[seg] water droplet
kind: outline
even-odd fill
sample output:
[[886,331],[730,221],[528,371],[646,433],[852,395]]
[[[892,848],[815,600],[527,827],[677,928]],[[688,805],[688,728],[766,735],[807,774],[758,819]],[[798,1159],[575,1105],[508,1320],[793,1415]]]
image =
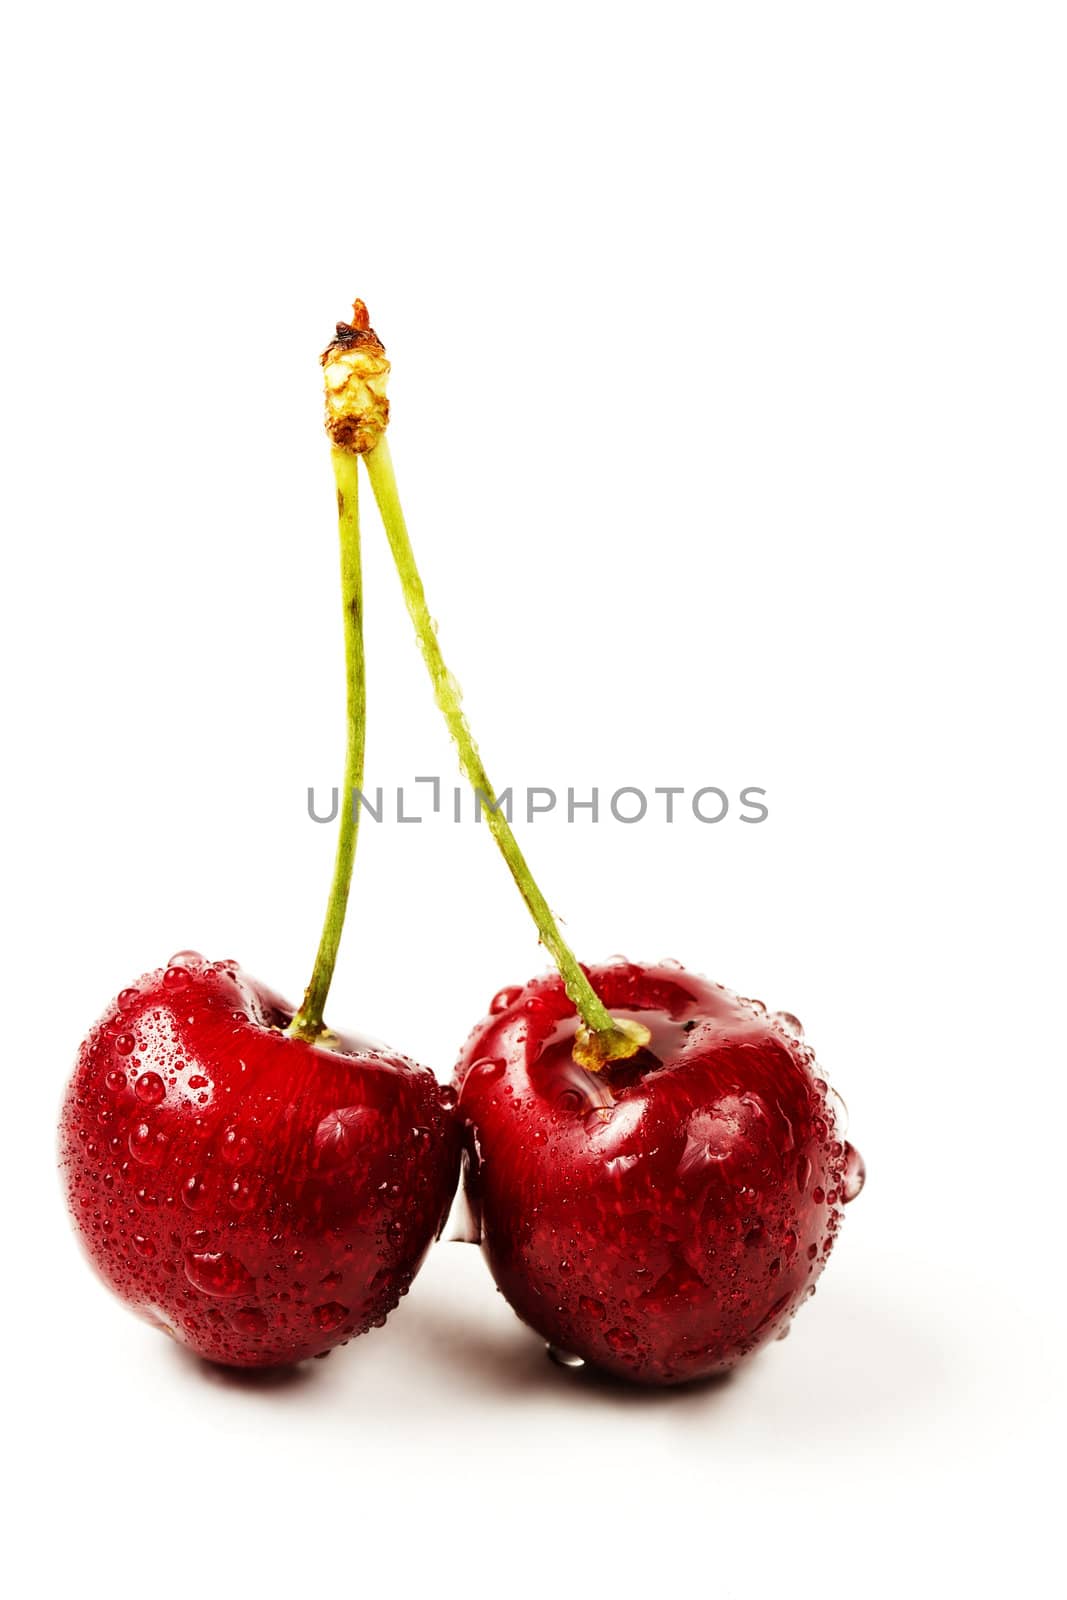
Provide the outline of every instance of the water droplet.
[[691,1115],[686,1126],[686,1142],[679,1161],[679,1172],[684,1175],[694,1172],[702,1172],[709,1164],[729,1161],[737,1152],[749,1120],[742,1102],[735,1096],[724,1096],[713,1109],[698,1111]]
[[312,1141],[311,1164],[316,1171],[335,1171],[347,1165],[375,1138],[380,1116],[372,1107],[353,1105],[334,1110],[321,1119],[316,1128]]
[[833,1087],[829,1087],[826,1099],[833,1114],[835,1129],[842,1140],[848,1129],[849,1115],[846,1103]]
[[152,1105],[156,1104],[163,1099],[166,1091],[163,1080],[156,1072],[148,1071],[140,1075],[135,1082],[134,1091],[138,1099],[147,1104]]
[[501,1059],[483,1058],[472,1064],[467,1075],[468,1079],[476,1077],[481,1082],[493,1081],[504,1073],[505,1062]]
[[569,1369],[580,1369],[586,1365],[583,1357],[549,1343],[546,1347],[546,1352],[549,1358],[558,1366]]
[[229,1203],[233,1209],[243,1212],[252,1208],[256,1201],[258,1193],[258,1186],[254,1178],[235,1177],[229,1188],[228,1195]]
[[129,1055],[133,1050],[135,1046],[135,1039],[130,1033],[126,1032],[120,1034],[115,1038],[114,1045],[115,1052],[122,1056]]
[[583,1314],[596,1321],[603,1321],[606,1316],[606,1311],[602,1302],[594,1298],[582,1295],[579,1299],[579,1307]]
[[184,1264],[186,1277],[192,1285],[207,1294],[219,1297],[228,1297],[251,1292],[253,1281],[246,1267],[234,1256],[225,1252],[191,1252],[186,1254]]
[[865,1163],[857,1149],[850,1142],[845,1143],[845,1160],[841,1191],[842,1202],[846,1204],[855,1199],[863,1189],[866,1179]]
[[125,1071],[111,1070],[105,1077],[106,1088],[112,1093],[118,1093],[125,1089],[127,1082],[127,1077]]
[[823,1204],[826,1198],[825,1192],[821,1186],[816,1186],[812,1192],[812,1199],[815,1205],[819,1205]]
[[519,998],[523,991],[521,987],[507,987],[501,990],[493,997],[489,1008],[490,1014],[499,1014],[507,1009]]
[[168,968],[180,968],[197,967],[203,965],[205,959],[199,952],[191,950],[182,950],[171,956],[168,962]]
[[636,1336],[628,1330],[616,1327],[609,1330],[605,1335],[605,1339],[610,1349],[618,1353],[630,1351],[634,1349],[637,1343]]
[[382,1268],[374,1275],[369,1287],[372,1295],[389,1297],[393,1292],[396,1281],[394,1273],[387,1268]]
[[223,1133],[220,1145],[220,1153],[224,1162],[231,1166],[239,1166],[245,1164],[252,1158],[253,1148],[251,1140],[236,1126],[230,1126]]
[[349,1308],[335,1301],[316,1306],[313,1311],[313,1316],[318,1327],[325,1332],[330,1332],[341,1326],[349,1314]]
[[439,1088],[439,1099],[442,1106],[446,1109],[453,1109],[457,1102],[458,1095],[454,1086],[450,1085],[446,1085]]
[[252,1307],[237,1311],[230,1319],[231,1325],[236,1331],[252,1336],[257,1336],[266,1332],[268,1324],[267,1318],[262,1310],[258,1308]]
[[818,1253],[818,1246],[814,1243],[808,1246],[807,1255],[809,1260],[814,1260]]
[[204,1089],[210,1087],[210,1080],[205,1076],[201,1074],[193,1074],[188,1080],[188,1088],[195,1090]]
[[129,987],[122,990],[117,997],[117,1001],[118,1007],[122,1010],[128,1010],[136,1003],[140,994],[139,988]]
[[140,1122],[131,1130],[128,1141],[130,1152],[141,1164],[153,1168],[160,1166],[165,1155],[167,1144],[167,1137],[162,1131],[154,1130],[148,1122]]
[[201,1175],[191,1174],[184,1182],[181,1190],[182,1198],[187,1207],[194,1210],[201,1205],[205,1197],[204,1183]]
[[183,988],[188,985],[190,980],[188,971],[184,967],[169,966],[164,973],[163,980],[164,986],[171,990]]
[[135,1235],[132,1240],[132,1244],[137,1253],[146,1259],[152,1259],[156,1254],[156,1248],[151,1239],[140,1235]]
[[784,1011],[779,1011],[772,1014],[771,1020],[775,1022],[788,1034],[795,1039],[802,1039],[804,1032],[803,1026],[800,1021],[794,1014]]

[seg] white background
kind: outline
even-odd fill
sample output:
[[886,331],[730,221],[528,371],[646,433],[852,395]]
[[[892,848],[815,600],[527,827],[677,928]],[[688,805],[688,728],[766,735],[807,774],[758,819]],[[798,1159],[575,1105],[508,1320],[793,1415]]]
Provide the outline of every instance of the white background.
[[[1065,412],[1064,13],[1057,4],[677,4],[24,6],[6,22],[0,115],[6,156],[3,320],[6,1054],[5,1135],[6,1444],[13,1456],[16,1592],[142,1595],[677,1593],[735,1597],[1050,1592],[1062,1290],[1062,814],[1057,706]],[[53,1164],[54,1113],[78,1039],[116,990],[184,945],[227,957],[298,998],[317,936],[334,839],[306,817],[306,787],[340,781],[342,693],[332,486],[321,428],[318,353],[358,292],[393,356],[393,454],[441,637],[497,784],[766,787],[766,824],[537,822],[524,842],[582,957],[669,955],[799,1015],[845,1099],[870,1173],[817,1295],[792,1333],[725,1386],[663,1395],[617,1390],[552,1368],[494,1291],[476,1250],[442,1244],[389,1327],[280,1384],[244,1383],[203,1368],[113,1304],[85,1269],[67,1229]],[[483,829],[366,824],[331,1015],[448,1071],[494,990],[544,967],[533,933]],[[454,771],[367,497],[371,786]]]

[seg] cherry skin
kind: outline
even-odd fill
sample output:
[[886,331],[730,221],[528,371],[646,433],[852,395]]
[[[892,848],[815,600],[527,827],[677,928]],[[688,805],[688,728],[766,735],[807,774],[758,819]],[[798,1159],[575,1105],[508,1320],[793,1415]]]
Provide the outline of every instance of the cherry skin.
[[458,1177],[459,1135],[447,1100],[430,1070],[351,1036],[313,1045],[284,1033],[294,1013],[232,962],[209,963],[185,954],[120,994],[82,1044],[60,1117],[60,1155],[70,1209],[89,1258],[106,1283],[134,1310],[210,1361],[242,1367],[266,1367],[317,1356],[382,1322],[407,1289],[447,1213]]
[[725,1372],[772,1338],[784,1336],[798,1307],[812,1293],[838,1232],[844,1204],[863,1183],[860,1158],[844,1140],[840,1114],[795,1021],[675,967],[619,964],[586,970],[612,1016],[640,1021],[652,1030],[649,1045],[635,1056],[588,1072],[572,1059],[577,1017],[556,974],[501,993],[467,1043],[457,1070],[458,1114],[466,1127],[466,1193],[494,1278],[516,1313],[553,1346],[629,1380],[664,1386]]

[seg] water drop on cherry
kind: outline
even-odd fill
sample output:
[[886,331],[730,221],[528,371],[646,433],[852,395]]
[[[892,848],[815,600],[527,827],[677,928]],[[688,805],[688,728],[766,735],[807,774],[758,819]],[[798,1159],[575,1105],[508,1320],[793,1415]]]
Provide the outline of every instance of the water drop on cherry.
[[850,1143],[846,1141],[844,1168],[841,1189],[841,1200],[847,1205],[861,1193],[866,1180],[866,1168],[862,1157],[856,1148]]

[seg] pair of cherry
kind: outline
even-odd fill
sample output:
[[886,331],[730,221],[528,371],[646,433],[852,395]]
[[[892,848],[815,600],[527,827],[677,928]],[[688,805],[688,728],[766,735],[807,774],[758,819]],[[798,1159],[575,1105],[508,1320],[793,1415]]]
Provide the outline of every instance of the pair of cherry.
[[[796,1020],[687,973],[678,964],[579,966],[534,882],[503,813],[489,804],[486,817],[559,972],[498,994],[462,1052],[452,1085],[389,1049],[327,1030],[323,1019],[351,882],[358,811],[344,813],[322,940],[303,1005],[295,1011],[229,961],[208,961],[188,951],[120,993],[82,1045],[60,1118],[61,1158],[74,1225],[103,1279],[132,1308],[213,1362],[266,1367],[320,1355],[383,1322],[407,1290],[449,1211],[460,1170],[493,1276],[514,1309],[557,1350],[643,1383],[676,1383],[727,1370],[769,1339],[783,1336],[827,1260],[846,1204],[863,1184],[862,1162],[844,1138],[843,1107],[821,1076]],[[495,798],[438,647],[399,505],[386,439],[388,363],[360,302],[323,356],[340,521],[348,694],[347,793],[362,787],[364,689],[357,466],[364,459],[413,620],[465,773],[487,802]]]

